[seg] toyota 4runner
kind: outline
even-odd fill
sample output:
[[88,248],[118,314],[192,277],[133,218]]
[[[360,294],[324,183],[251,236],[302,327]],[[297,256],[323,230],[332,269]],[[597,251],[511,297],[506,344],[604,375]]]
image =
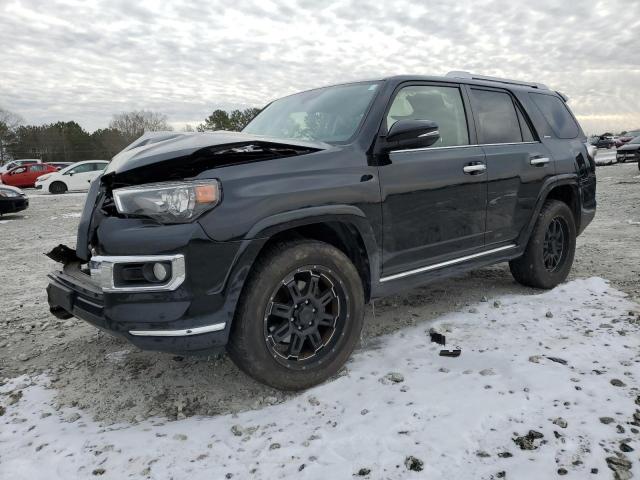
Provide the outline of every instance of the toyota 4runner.
[[577,238],[595,215],[595,166],[585,135],[566,104],[566,97],[539,84],[453,72],[444,77],[401,76],[339,85],[298,93],[272,102],[240,133],[147,133],[114,157],[102,176],[92,183],[80,222],[75,250],[60,245],[48,255],[63,263],[63,268],[49,275],[48,296],[51,312],[62,319],[73,315],[128,340],[140,348],[183,353],[211,353],[225,349],[241,369],[260,381],[281,389],[305,389],[334,375],[351,354],[360,337],[366,301],[479,267],[508,260],[514,279],[527,286],[549,289],[564,281],[572,267]]

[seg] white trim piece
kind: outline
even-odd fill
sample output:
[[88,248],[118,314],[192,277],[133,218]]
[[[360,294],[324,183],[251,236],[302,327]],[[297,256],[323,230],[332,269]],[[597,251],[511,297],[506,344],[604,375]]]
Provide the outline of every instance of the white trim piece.
[[447,266],[465,262],[466,261],[499,252],[515,248],[516,244],[512,244],[473,254],[461,257],[436,264],[430,265],[416,269],[380,278],[381,283],[398,279],[417,274],[442,268]]
[[224,330],[226,326],[226,322],[225,322],[199,327],[195,327],[190,329],[176,330],[132,330],[128,332],[134,336],[145,336],[168,337],[179,337],[196,335]]
[[[174,255],[150,255],[128,256],[95,256],[91,258],[89,264],[91,276],[97,283],[101,287],[104,292],[145,292],[172,291],[177,289],[184,281],[186,277],[185,259],[183,254],[176,254]],[[165,283],[134,286],[116,286],[114,282],[113,269],[116,264],[139,263],[146,263],[149,262],[171,262],[171,278]]]

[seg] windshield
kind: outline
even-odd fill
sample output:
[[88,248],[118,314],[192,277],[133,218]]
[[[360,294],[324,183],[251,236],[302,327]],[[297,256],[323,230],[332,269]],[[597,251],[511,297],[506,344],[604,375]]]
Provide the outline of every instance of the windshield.
[[640,136],[638,136],[634,138],[628,143],[635,144],[640,144]]
[[378,87],[378,82],[368,82],[364,83],[348,84],[312,90],[292,95],[272,102],[252,121],[246,126],[243,132],[253,134],[284,138],[321,141],[331,143],[338,143],[347,141],[355,134],[364,117]]

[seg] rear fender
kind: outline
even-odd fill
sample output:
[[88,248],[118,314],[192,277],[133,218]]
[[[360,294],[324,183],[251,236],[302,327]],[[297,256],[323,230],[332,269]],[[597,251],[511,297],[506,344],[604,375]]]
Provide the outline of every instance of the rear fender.
[[580,215],[580,193],[577,174],[561,174],[546,180],[542,187],[534,212],[525,228],[521,232],[517,242],[520,248],[524,249],[534,228],[541,210],[551,191],[555,188],[560,186],[569,185],[574,189],[574,194],[578,203],[578,214],[576,218],[576,228],[578,231],[581,220]]

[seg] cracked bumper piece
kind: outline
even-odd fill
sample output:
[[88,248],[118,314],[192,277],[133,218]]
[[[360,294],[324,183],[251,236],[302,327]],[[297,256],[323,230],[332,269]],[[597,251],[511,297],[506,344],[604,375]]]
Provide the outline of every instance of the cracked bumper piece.
[[[79,261],[65,265],[63,269],[50,273],[47,294],[51,312],[61,318],[76,317],[110,333],[125,338],[140,349],[186,354],[208,354],[217,353],[223,349],[227,342],[234,305],[230,305],[222,290],[195,288],[186,273],[184,255],[175,255],[132,257],[99,257],[90,263],[90,269],[82,268]],[[138,265],[144,262],[165,262],[172,267],[170,278],[155,288],[146,284],[138,289],[132,287],[120,288],[114,274],[116,266]]]

